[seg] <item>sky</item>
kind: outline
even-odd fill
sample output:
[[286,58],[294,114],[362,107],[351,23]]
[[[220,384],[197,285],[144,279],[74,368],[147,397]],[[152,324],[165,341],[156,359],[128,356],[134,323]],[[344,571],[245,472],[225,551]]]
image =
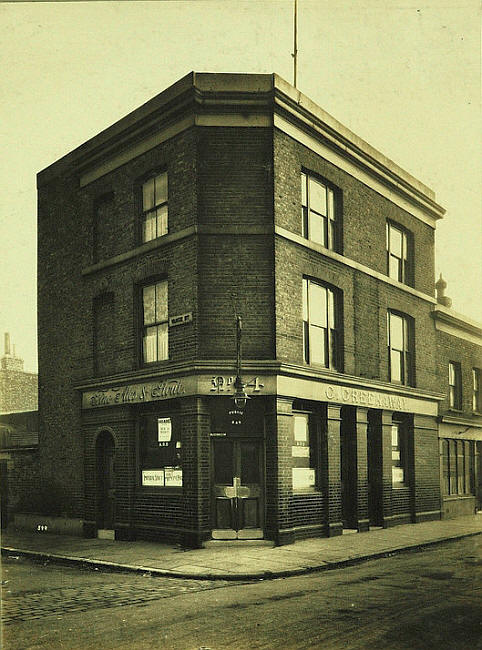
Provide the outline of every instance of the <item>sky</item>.
[[[36,371],[36,173],[163,90],[190,71],[275,73],[293,83],[293,0],[217,0],[74,2],[0,2],[0,239],[0,334],[8,330],[27,371]],[[477,0],[298,0],[298,88],[352,131],[434,190],[438,202],[448,211],[436,230],[436,273],[445,277],[455,310],[482,322],[482,259],[480,113],[480,8]]]

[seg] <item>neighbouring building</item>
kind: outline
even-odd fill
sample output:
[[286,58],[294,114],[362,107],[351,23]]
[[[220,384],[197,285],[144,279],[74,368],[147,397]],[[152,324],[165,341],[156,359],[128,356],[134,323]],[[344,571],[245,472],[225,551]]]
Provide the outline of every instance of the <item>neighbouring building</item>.
[[38,466],[37,456],[38,440],[38,374],[24,371],[24,360],[16,355],[15,345],[11,344],[9,333],[4,333],[4,354],[0,359],[0,495],[1,527],[5,527],[13,518],[15,512],[29,506],[35,490]]
[[[432,190],[393,163],[276,75],[192,73],[38,174],[39,446],[42,489],[52,517],[61,517],[80,533],[122,539],[161,539],[199,547],[208,539],[269,539],[280,545],[304,538],[438,519],[448,510],[450,491],[442,497],[441,483],[453,480],[443,461],[448,439],[448,466],[452,468],[451,441],[459,435],[444,408],[448,392],[448,362],[463,364],[464,383],[479,362],[465,350],[467,327],[436,303],[434,277],[434,236],[436,223],[444,214]],[[456,422],[470,421],[467,452],[472,475],[463,491],[474,508],[478,483],[475,446],[482,440],[470,408]]]
[[11,344],[9,333],[4,333],[4,354],[0,359],[0,414],[21,411],[37,410],[38,404],[38,373],[24,372],[24,360],[16,355],[15,346]]
[[0,414],[0,494],[1,528],[5,527],[14,519],[15,513],[21,512],[35,504],[37,510],[42,506],[36,499],[36,491],[38,487],[39,474],[38,457],[38,411],[15,411],[17,412]]
[[446,396],[440,405],[440,420],[439,427],[441,470],[441,485],[443,516],[449,518],[473,513],[475,509],[482,510],[482,396],[481,388],[482,358],[482,326],[451,309],[451,299],[445,296],[446,282],[440,277],[436,284],[438,303],[432,312],[437,332],[437,358],[439,382]]

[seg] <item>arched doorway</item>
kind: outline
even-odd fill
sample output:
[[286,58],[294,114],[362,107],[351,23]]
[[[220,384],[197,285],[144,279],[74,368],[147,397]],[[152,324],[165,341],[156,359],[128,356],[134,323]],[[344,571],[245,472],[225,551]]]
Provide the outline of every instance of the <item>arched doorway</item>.
[[99,434],[96,443],[96,457],[97,517],[97,529],[112,530],[114,526],[115,506],[115,443],[112,435],[109,431],[105,430]]

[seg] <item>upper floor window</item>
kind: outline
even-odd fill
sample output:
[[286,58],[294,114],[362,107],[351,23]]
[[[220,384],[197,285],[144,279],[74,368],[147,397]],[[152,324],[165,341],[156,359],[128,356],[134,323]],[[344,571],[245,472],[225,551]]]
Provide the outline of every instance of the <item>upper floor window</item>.
[[387,273],[389,277],[405,284],[411,284],[411,278],[412,258],[410,236],[409,232],[402,227],[388,221],[386,228],[387,266]]
[[413,330],[411,318],[388,310],[387,319],[388,354],[389,356],[389,376],[391,382],[407,385],[413,385]]
[[142,287],[142,315],[143,363],[151,363],[168,359],[168,286],[167,279],[150,285]]
[[461,410],[462,408],[462,392],[461,369],[460,363],[450,361],[448,367],[449,398],[449,407],[454,409]]
[[302,172],[301,177],[302,209],[302,233],[304,237],[329,249],[333,250],[337,250],[337,228],[336,224],[337,216],[337,197],[335,191],[330,187],[321,181]]
[[304,358],[306,363],[319,364],[325,367],[341,370],[341,358],[339,324],[340,319],[339,314],[340,307],[339,294],[334,289],[308,279],[303,278],[303,320]]
[[481,372],[480,368],[472,368],[472,410],[475,412],[482,412],[481,386]]
[[164,172],[148,179],[142,186],[142,241],[147,242],[167,234],[168,230],[168,183],[167,172]]

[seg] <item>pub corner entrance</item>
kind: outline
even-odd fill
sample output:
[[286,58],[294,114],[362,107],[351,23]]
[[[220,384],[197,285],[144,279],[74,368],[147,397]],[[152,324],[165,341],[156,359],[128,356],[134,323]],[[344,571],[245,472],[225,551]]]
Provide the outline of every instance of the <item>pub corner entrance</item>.
[[213,460],[212,479],[212,500],[213,526],[212,535],[213,539],[262,539],[264,535],[264,445],[262,440],[253,438],[242,438],[214,437],[212,441],[212,456]]

